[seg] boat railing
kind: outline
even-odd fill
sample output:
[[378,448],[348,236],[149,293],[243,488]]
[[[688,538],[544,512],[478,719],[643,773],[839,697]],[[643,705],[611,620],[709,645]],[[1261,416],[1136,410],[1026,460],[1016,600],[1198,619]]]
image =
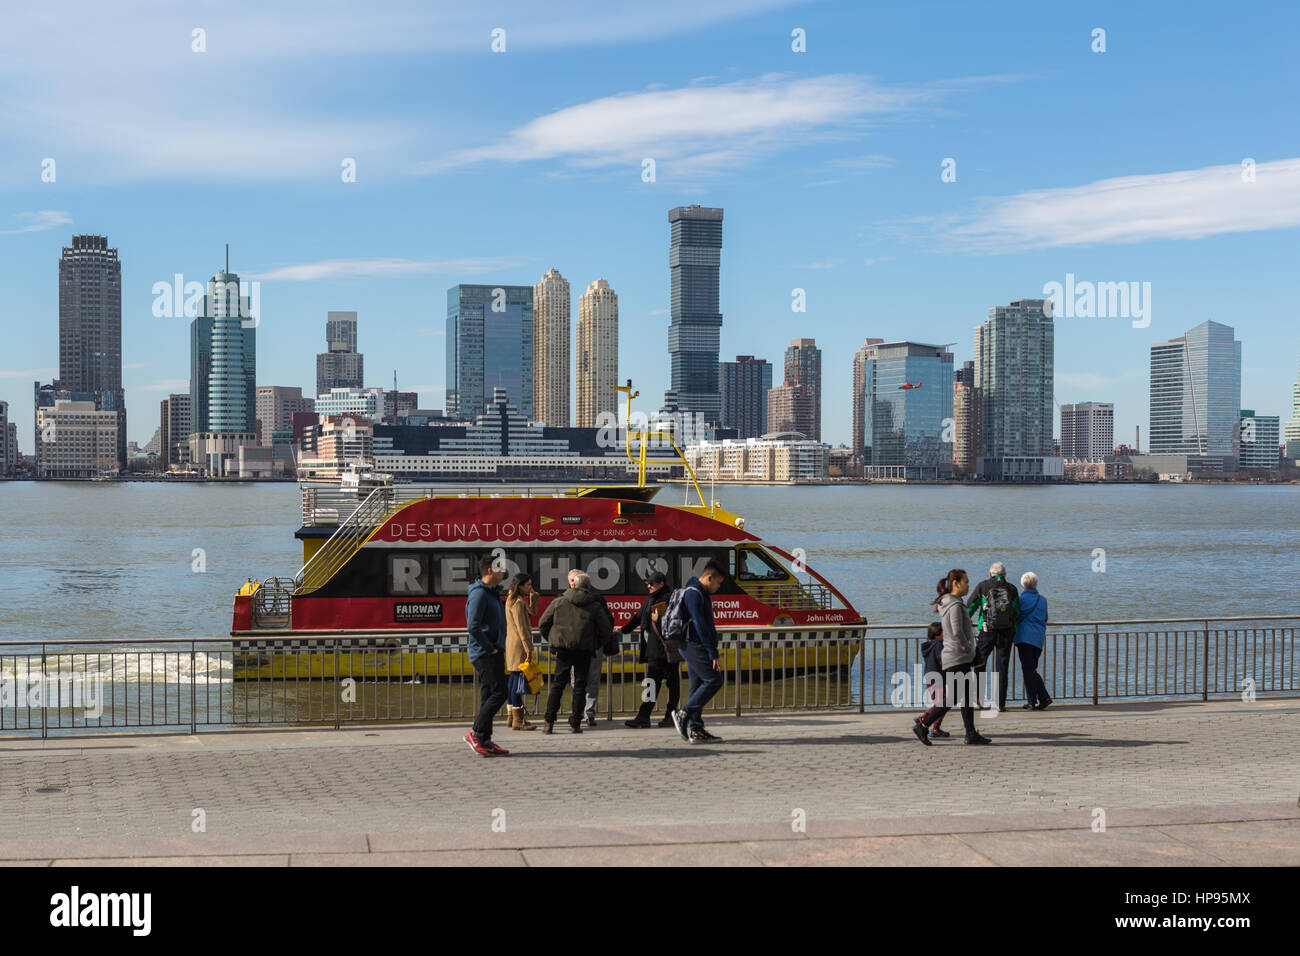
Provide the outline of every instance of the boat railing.
[[320,587],[356,552],[379,524],[394,508],[394,489],[389,486],[373,489],[351,515],[339,524],[336,530],[295,576],[295,593],[307,593]]
[[252,626],[256,629],[276,629],[289,628],[291,621],[291,600],[295,583],[290,579],[274,577],[262,582],[253,593],[250,601]]
[[830,589],[824,585],[816,583],[770,583],[738,582],[742,589],[759,601],[770,606],[794,610],[830,610],[833,606],[833,595]]
[[[488,497],[559,498],[570,497],[568,491],[574,488],[574,484],[559,484],[551,486],[459,485],[425,485],[404,484],[374,488],[371,494],[380,493],[388,504],[388,511],[396,510],[397,505],[422,498]],[[336,486],[313,486],[305,485],[301,488],[303,525],[309,527],[338,525],[348,520],[367,497]],[[580,487],[591,487],[590,482]]]

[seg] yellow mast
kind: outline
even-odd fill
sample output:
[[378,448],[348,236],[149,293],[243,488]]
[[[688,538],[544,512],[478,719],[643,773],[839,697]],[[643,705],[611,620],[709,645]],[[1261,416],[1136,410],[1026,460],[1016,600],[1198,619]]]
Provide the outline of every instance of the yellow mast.
[[628,378],[626,386],[614,386],[615,390],[622,392],[626,397],[626,411],[625,446],[628,460],[637,465],[638,487],[644,487],[646,482],[648,440],[666,438],[672,446],[686,470],[701,502],[701,508],[706,510],[712,515],[715,507],[714,503],[705,499],[694,472],[680,447],[676,444],[672,431],[664,431],[645,429],[636,429],[636,435],[639,441],[639,456],[634,457],[631,448],[631,440],[633,436],[632,400],[639,396],[639,391],[633,391],[632,380]]

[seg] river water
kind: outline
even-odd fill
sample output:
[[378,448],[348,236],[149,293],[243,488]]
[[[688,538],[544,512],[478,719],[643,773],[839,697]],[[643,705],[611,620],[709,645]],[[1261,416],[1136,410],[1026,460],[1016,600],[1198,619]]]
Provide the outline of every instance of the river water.
[[[873,623],[928,622],[935,582],[950,568],[963,567],[978,581],[993,560],[1005,561],[1014,583],[1025,570],[1037,572],[1054,621],[1133,618],[1295,614],[1294,585],[1300,578],[1300,486],[1136,485],[994,486],[882,485],[717,488],[713,494],[725,507],[746,517],[746,529],[788,551],[803,548],[809,565],[833,583]],[[138,639],[148,637],[220,638],[229,630],[232,596],[246,577],[292,576],[300,564],[300,546],[292,535],[300,523],[299,488],[293,484],[7,483],[0,483],[0,640]],[[659,503],[680,503],[684,490],[676,485],[659,492]]]

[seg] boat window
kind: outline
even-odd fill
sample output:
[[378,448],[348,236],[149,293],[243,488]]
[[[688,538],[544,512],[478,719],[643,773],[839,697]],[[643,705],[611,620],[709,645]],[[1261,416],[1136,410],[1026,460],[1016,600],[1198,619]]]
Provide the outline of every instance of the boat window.
[[735,575],[738,581],[758,581],[787,580],[790,576],[787,571],[763,551],[753,548],[738,548],[735,553],[736,571]]
[[428,557],[424,553],[397,552],[388,554],[388,593],[395,596],[406,595],[427,595],[429,586]]

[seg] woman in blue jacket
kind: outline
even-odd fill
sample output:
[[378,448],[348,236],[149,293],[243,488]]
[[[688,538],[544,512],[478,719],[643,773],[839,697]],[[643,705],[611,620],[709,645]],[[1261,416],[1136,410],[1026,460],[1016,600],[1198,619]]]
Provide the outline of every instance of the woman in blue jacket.
[[1017,621],[1015,643],[1022,669],[1025,692],[1028,701],[1022,708],[1028,710],[1043,710],[1052,703],[1038,669],[1038,663],[1044,647],[1048,611],[1047,602],[1038,592],[1038,577],[1032,572],[1027,572],[1021,578],[1020,611]]

